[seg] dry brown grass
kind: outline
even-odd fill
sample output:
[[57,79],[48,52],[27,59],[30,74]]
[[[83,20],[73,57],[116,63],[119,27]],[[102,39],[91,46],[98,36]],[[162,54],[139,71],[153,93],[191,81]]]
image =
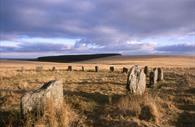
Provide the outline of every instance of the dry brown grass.
[[22,126],[27,127],[37,126],[52,127],[70,127],[74,125],[74,123],[77,123],[78,119],[77,114],[72,110],[68,104],[64,103],[64,104],[61,108],[61,109],[56,110],[52,102],[53,101],[48,101],[46,107],[43,108],[45,109],[39,109],[35,111],[37,112],[30,113],[24,116],[26,117],[20,120]]
[[127,115],[131,115],[138,116],[140,114],[141,110],[141,106],[143,102],[143,97],[145,96],[133,95],[131,96],[127,96],[120,98],[120,99],[117,104],[117,106],[123,113]]
[[[65,105],[62,112],[56,114],[52,109],[52,105],[48,104],[48,110],[42,118],[37,121],[36,119],[36,124],[44,125],[45,123],[51,126],[64,126],[68,124],[64,121],[71,121],[72,114],[77,114],[79,121],[75,122],[73,126],[84,126],[89,127],[93,126],[102,127],[115,127],[124,126],[122,127],[137,126],[153,127],[164,126],[187,126],[194,125],[195,113],[194,107],[195,105],[195,69],[192,57],[175,58],[176,62],[170,62],[171,57],[167,58],[155,58],[131,59],[127,58],[123,59],[113,58],[113,59],[91,61],[80,63],[66,63],[62,64],[54,63],[24,62],[17,62],[1,61],[0,68],[0,126],[21,126],[22,121],[20,121],[20,110],[19,106],[20,98],[25,92],[35,89],[45,82],[51,80],[60,79],[63,81],[64,93],[64,99],[67,105]],[[129,67],[133,64],[146,65],[150,67],[157,66],[155,67],[163,66],[165,74],[165,81],[158,83],[158,87],[154,88],[147,88],[147,94],[144,96],[136,96],[124,97],[126,94],[125,83],[126,85],[126,74],[121,73],[123,67]],[[68,65],[72,65],[74,71],[70,72],[66,71]],[[110,74],[109,70],[110,65],[115,67],[115,71]],[[36,66],[43,66],[43,70],[36,72]],[[94,72],[95,66],[98,65],[100,69],[99,73]],[[56,71],[50,71],[54,65],[56,67]],[[85,72],[81,71],[83,65],[85,68]],[[27,122],[34,123],[33,118]],[[146,114],[151,117],[142,117]],[[112,103],[109,103],[111,96],[112,98]],[[25,69],[22,71],[21,67]]]
[[43,70],[51,70],[54,66],[58,70],[66,70],[69,65],[73,66],[73,70],[82,70],[82,66],[87,70],[94,70],[94,66],[99,66],[101,71],[102,70],[109,70],[109,67],[113,65],[117,69],[115,70],[121,71],[122,67],[126,67],[129,68],[134,65],[138,65],[143,67],[147,65],[147,66],[151,67],[155,67],[174,68],[195,68],[195,57],[193,56],[141,56],[143,57],[137,56],[132,57],[130,56],[113,56],[115,57],[110,57],[95,59],[87,61],[72,63],[66,63],[44,62],[24,61],[14,61],[4,60],[0,60],[0,69],[5,71],[10,70],[32,70],[36,68],[36,67],[43,66]]
[[141,109],[141,113],[140,113],[139,117],[141,120],[152,121],[153,121],[158,124],[160,119],[160,114],[156,105],[154,102],[148,102],[144,104]]
[[77,116],[76,115],[69,106],[65,102],[64,105],[60,110],[56,111],[54,110],[55,108],[53,104],[51,103],[53,102],[48,102],[47,107],[45,107],[43,115],[43,120],[45,125],[49,124],[47,125],[50,127],[70,127],[73,122],[77,120]]
[[141,119],[141,120],[152,121],[158,124],[161,114],[160,116],[159,108],[161,108],[162,107],[157,107],[160,105],[155,103],[158,103],[158,100],[154,98],[156,97],[150,97],[152,96],[146,94],[144,95],[130,95],[120,98],[118,102],[117,101],[117,106],[122,113],[123,114],[126,116],[127,116],[131,115]]

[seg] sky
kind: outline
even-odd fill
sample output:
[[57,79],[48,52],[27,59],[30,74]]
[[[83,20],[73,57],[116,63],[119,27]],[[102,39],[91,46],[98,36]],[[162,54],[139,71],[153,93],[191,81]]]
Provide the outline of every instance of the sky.
[[0,0],[0,58],[33,58],[41,56],[72,54],[112,53],[120,53],[124,55],[151,55],[155,54],[182,55],[195,55],[195,0],[78,0]]

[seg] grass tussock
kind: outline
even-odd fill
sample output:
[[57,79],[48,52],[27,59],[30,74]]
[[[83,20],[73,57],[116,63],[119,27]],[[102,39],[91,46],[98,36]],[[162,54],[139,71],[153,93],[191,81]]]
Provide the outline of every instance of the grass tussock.
[[157,107],[154,103],[147,103],[143,105],[141,109],[141,114],[140,112],[139,118],[142,120],[150,121],[154,121],[155,123],[159,123],[159,113]]
[[35,117],[35,114],[27,114],[29,115],[25,118],[27,119],[23,121],[23,126],[27,127],[38,126],[56,127],[69,127],[74,126],[74,125],[77,121],[77,115],[71,108],[68,104],[64,103],[62,107],[60,109],[56,109],[53,104],[52,101],[48,101],[48,104],[42,110],[42,111],[37,112]]
[[159,109],[160,107],[157,103],[157,99],[154,98],[149,95],[129,95],[127,96],[121,97],[117,103],[117,106],[119,110],[120,110],[122,115],[127,116],[131,116],[136,117],[142,120],[151,121],[152,121],[158,124],[159,123],[160,115]]

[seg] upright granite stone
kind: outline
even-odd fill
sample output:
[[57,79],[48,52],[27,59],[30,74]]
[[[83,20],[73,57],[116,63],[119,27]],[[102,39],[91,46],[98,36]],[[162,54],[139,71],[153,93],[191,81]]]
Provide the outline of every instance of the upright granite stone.
[[61,108],[63,104],[63,86],[61,82],[62,81],[58,81],[52,80],[54,81],[49,81],[49,82],[44,84],[39,88],[33,91],[26,93],[23,97],[22,95],[20,104],[21,108],[21,113],[24,118],[28,113],[44,112],[43,111],[45,106],[46,108],[49,102],[51,102],[55,108],[55,110],[57,110]]
[[98,72],[99,70],[98,66],[95,66],[95,72]]
[[55,66],[51,68],[53,69],[50,71],[55,71],[56,70]]
[[67,72],[68,71],[72,71],[72,66],[68,66]]
[[149,87],[154,87],[155,83],[154,76],[154,72],[152,70],[149,75]]
[[158,78],[158,69],[156,68],[153,69],[154,73],[154,82],[156,85]]
[[114,66],[111,66],[110,68],[110,72],[114,72]]
[[43,66],[37,66],[36,68],[36,72],[41,72],[43,70]]
[[149,75],[149,71],[148,66],[145,66],[144,68],[144,72],[147,77]]
[[123,73],[128,73],[128,68],[123,67],[122,72]]
[[163,69],[162,68],[158,68],[158,81],[163,81],[164,79]]
[[25,70],[23,66],[21,68],[21,72],[25,72],[23,71]]
[[136,94],[141,95],[145,92],[146,86],[146,76],[143,69],[141,69],[137,66],[133,66],[130,70],[130,72],[128,74],[127,83],[126,87],[129,92],[133,94]]
[[84,66],[82,66],[82,71],[84,71]]
[[158,69],[156,68],[155,67],[151,73],[150,71],[149,81],[150,81],[149,85],[150,84],[149,86],[151,87],[155,87],[157,83],[158,77]]

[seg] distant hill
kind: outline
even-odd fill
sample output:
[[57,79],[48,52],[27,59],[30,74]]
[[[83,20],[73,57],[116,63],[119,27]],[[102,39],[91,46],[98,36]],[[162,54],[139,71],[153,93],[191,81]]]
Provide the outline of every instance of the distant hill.
[[86,54],[82,55],[67,55],[53,56],[49,56],[39,57],[35,60],[37,61],[48,62],[62,62],[67,63],[72,62],[76,62],[88,60],[99,58],[101,58],[113,56],[121,56],[121,54]]

